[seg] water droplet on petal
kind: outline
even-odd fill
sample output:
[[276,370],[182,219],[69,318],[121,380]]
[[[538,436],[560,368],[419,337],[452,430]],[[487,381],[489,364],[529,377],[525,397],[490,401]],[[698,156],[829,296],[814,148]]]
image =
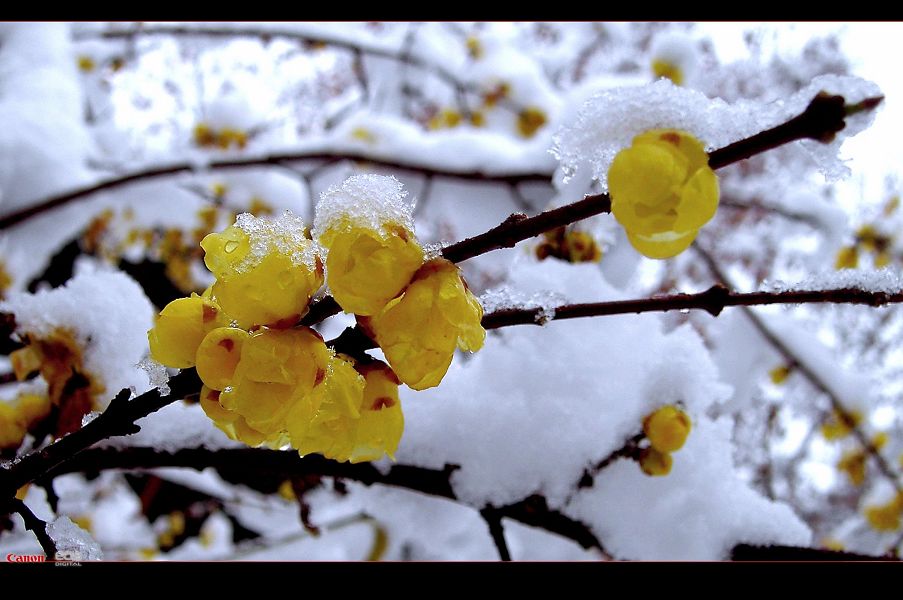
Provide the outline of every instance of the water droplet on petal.
[[230,253],[234,252],[237,248],[240,242],[234,240],[230,240],[225,243],[224,248],[224,253]]

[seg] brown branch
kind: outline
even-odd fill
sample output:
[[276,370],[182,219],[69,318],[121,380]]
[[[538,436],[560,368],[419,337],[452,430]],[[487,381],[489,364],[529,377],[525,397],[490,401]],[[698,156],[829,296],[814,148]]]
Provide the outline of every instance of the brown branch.
[[17,512],[22,518],[26,529],[34,533],[44,552],[47,560],[51,561],[55,559],[57,550],[56,544],[47,532],[47,523],[37,517],[23,501],[16,498],[14,498],[8,501],[8,508],[4,510],[0,509],[5,513]]
[[[790,364],[794,364],[796,369],[801,373],[821,392],[829,399],[832,407],[844,420],[858,442],[878,466],[881,472],[895,488],[898,493],[903,493],[903,488],[898,475],[868,438],[834,391],[817,372],[802,360],[765,324],[760,315],[751,310],[747,304],[740,308],[760,333],[784,358]],[[834,292],[845,292],[856,291],[866,294],[855,303],[875,305],[868,301],[868,297],[884,302],[900,302],[903,294],[885,294],[881,292],[864,292],[860,290],[830,290]],[[694,248],[707,264],[713,275],[722,282],[729,282],[728,278],[711,255],[698,244],[694,244]]]
[[169,380],[170,393],[162,395],[157,388],[130,400],[128,390],[124,390],[117,395],[103,413],[82,428],[61,438],[44,448],[26,455],[5,469],[0,469],[0,499],[13,497],[19,488],[38,479],[55,467],[71,459],[99,441],[116,436],[127,435],[138,432],[140,428],[134,422],[173,402],[199,390],[200,382],[194,369],[186,369]]
[[[97,472],[110,469],[142,469],[164,467],[183,467],[201,470],[212,466],[230,481],[248,480],[261,476],[277,476],[283,479],[315,475],[349,479],[367,485],[379,484],[406,489],[451,500],[458,500],[450,483],[450,476],[457,467],[448,465],[442,470],[395,464],[385,474],[369,463],[352,464],[335,462],[318,455],[299,456],[295,450],[277,450],[246,448],[212,450],[205,448],[184,449],[174,452],[161,452],[151,448],[130,447],[126,448],[92,448],[58,466],[46,475],[50,478],[73,472]],[[599,540],[586,525],[548,507],[544,497],[535,495],[515,503],[493,509],[495,516],[510,518],[531,526],[538,527],[572,540],[587,549],[594,548],[607,555]]]
[[504,534],[504,530],[502,522],[502,516],[501,512],[491,505],[488,505],[479,511],[481,516],[486,523],[490,534],[497,549],[501,561],[506,562],[511,562],[511,557]]
[[759,546],[748,544],[739,544],[732,549],[731,560],[736,561],[866,561],[899,561],[899,559],[892,556],[875,556],[843,551],[836,551],[824,549],[777,545]]
[[793,290],[778,292],[760,292],[740,293],[731,291],[722,285],[714,285],[705,291],[693,294],[680,294],[627,300],[571,304],[553,307],[511,308],[498,310],[484,315],[482,323],[485,330],[515,325],[542,325],[549,321],[588,317],[635,313],[698,309],[704,310],[713,316],[718,316],[725,307],[782,304],[821,303],[863,304],[873,306],[903,302],[903,291],[892,293],[864,290],[856,288],[842,288],[823,290]]
[[233,27],[212,27],[172,26],[162,25],[148,26],[144,24],[127,29],[80,33],[75,36],[75,40],[97,38],[115,39],[120,38],[132,39],[139,36],[196,37],[218,37],[223,38],[246,37],[254,37],[266,40],[277,38],[294,40],[310,45],[326,45],[358,53],[391,59],[426,70],[434,74],[456,89],[477,90],[477,85],[461,81],[445,68],[410,54],[404,56],[393,50],[376,46],[369,46],[358,41],[352,41],[321,34],[310,34],[289,29],[263,29],[245,26]]
[[283,163],[304,160],[338,161],[345,160],[365,162],[375,165],[419,174],[504,184],[526,181],[548,181],[551,174],[536,172],[523,172],[496,175],[479,171],[435,168],[425,164],[401,159],[390,160],[372,156],[366,152],[349,150],[345,152],[298,152],[271,154],[264,156],[216,160],[201,166],[187,162],[160,167],[153,167],[97,183],[51,197],[25,208],[0,217],[0,231],[42,213],[103,191],[118,188],[131,183],[188,172],[211,170],[251,168],[265,166],[286,167]]
[[835,134],[845,128],[845,117],[856,112],[874,109],[883,101],[883,97],[869,98],[855,105],[846,105],[844,97],[820,92],[810,103],[803,113],[780,125],[729,145],[709,154],[709,164],[714,170],[796,140],[811,139],[826,143],[833,141]]
[[[542,326],[551,321],[592,317],[692,309],[704,310],[716,318],[725,307],[784,304],[823,303],[862,304],[875,307],[893,303],[903,303],[903,290],[893,293],[870,291],[854,288],[842,288],[822,290],[793,290],[777,292],[760,292],[740,293],[731,291],[717,283],[705,291],[693,294],[678,294],[646,298],[586,303],[567,304],[554,307],[506,308],[484,314],[481,324],[486,330],[519,325],[535,325]],[[328,343],[338,351],[353,354],[376,347],[375,343],[358,327],[349,327]]]

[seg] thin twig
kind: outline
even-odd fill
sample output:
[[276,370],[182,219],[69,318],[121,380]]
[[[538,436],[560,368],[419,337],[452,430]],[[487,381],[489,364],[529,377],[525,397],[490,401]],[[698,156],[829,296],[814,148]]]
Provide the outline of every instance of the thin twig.
[[[740,307],[759,332],[785,359],[788,363],[795,364],[797,370],[803,374],[811,383],[829,399],[832,407],[844,420],[859,443],[877,465],[879,469],[899,493],[903,493],[903,487],[897,474],[862,430],[835,392],[815,370],[792,351],[784,342],[763,320],[760,315],[750,309],[748,304]],[[730,282],[711,254],[695,243],[694,248],[707,264],[713,275],[722,282]],[[884,294],[880,292],[857,291],[877,299],[881,295],[898,303],[902,294]],[[831,290],[844,293],[852,290]],[[867,300],[859,303],[870,304]]]
[[[190,448],[172,452],[162,452],[152,448],[131,447],[127,448],[91,448],[51,470],[47,477],[56,477],[65,473],[114,469],[143,469],[163,467],[185,467],[200,470],[210,467],[214,468],[230,481],[249,481],[262,476],[277,476],[282,479],[313,475],[350,479],[369,486],[375,484],[394,486],[452,500],[458,500],[450,483],[450,476],[457,467],[448,465],[442,470],[396,464],[384,473],[369,463],[352,464],[335,462],[318,455],[299,456],[295,450],[274,450],[254,448],[220,449]],[[587,525],[549,507],[543,496],[535,495],[520,501],[494,509],[500,517],[505,517],[561,535],[576,542],[586,549],[594,548],[608,556],[600,542]]]
[[17,512],[22,518],[26,529],[34,533],[44,552],[47,560],[51,561],[55,559],[57,550],[56,544],[47,531],[47,523],[37,517],[23,501],[16,498],[8,501],[10,512]]
[[[731,291],[717,283],[705,291],[693,294],[678,294],[656,297],[586,303],[568,304],[550,307],[505,308],[483,314],[482,327],[487,330],[518,325],[531,325],[542,326],[549,322],[569,319],[678,310],[704,310],[716,318],[726,307],[783,304],[820,303],[862,304],[875,307],[893,303],[903,303],[903,290],[893,293],[863,290],[856,288],[841,288],[822,290],[793,290],[774,292],[758,292],[740,293]],[[375,343],[359,327],[349,327],[339,336],[329,342],[337,351],[351,354],[376,347]]]
[[62,463],[72,459],[78,454],[97,442],[111,437],[131,434],[139,431],[136,421],[200,389],[200,382],[194,369],[186,369],[169,380],[170,393],[163,395],[157,388],[130,400],[128,390],[124,390],[114,398],[105,411],[92,421],[78,430],[65,436],[42,449],[26,455],[6,469],[0,469],[0,499],[13,496],[20,487],[35,480]]
[[503,184],[525,181],[548,181],[550,175],[546,173],[525,171],[506,174],[492,174],[477,170],[459,170],[434,167],[424,163],[400,159],[390,160],[371,155],[362,150],[350,150],[341,152],[325,152],[321,151],[276,153],[263,156],[216,160],[201,166],[187,162],[160,167],[154,167],[121,176],[47,198],[28,207],[0,217],[0,231],[42,213],[103,191],[117,188],[136,182],[190,172],[201,172],[211,170],[251,168],[265,166],[284,167],[286,162],[309,160],[339,161],[344,160],[365,162],[374,165],[425,175],[437,175],[445,177]]
[[486,523],[490,534],[497,549],[501,561],[506,562],[511,562],[511,557],[504,534],[504,530],[502,522],[502,516],[499,511],[491,505],[488,505],[480,510],[480,515]]

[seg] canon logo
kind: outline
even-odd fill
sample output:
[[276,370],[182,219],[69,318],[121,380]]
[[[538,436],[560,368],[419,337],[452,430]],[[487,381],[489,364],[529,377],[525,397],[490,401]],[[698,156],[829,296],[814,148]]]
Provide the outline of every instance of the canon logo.
[[7,562],[16,562],[20,563],[25,562],[45,562],[46,560],[45,555],[18,555],[14,553],[7,553],[6,558]]

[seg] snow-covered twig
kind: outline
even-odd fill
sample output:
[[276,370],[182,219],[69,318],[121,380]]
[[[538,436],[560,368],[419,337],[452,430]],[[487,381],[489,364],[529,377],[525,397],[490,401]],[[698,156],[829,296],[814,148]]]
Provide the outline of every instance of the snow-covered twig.
[[[390,160],[361,151],[346,150],[339,152],[308,151],[271,154],[260,156],[211,161],[203,166],[205,170],[235,169],[268,166],[285,167],[285,163],[305,160],[338,161],[345,160],[366,162],[374,165],[418,174],[505,184],[533,181],[549,182],[551,174],[525,171],[500,174],[491,174],[480,171],[445,169],[427,164],[398,159]],[[26,208],[0,216],[0,230],[6,229],[30,218],[74,201],[82,199],[102,191],[118,188],[136,182],[197,171],[199,165],[187,162],[157,167],[153,167],[107,180],[42,200]]]
[[[895,488],[897,492],[903,494],[903,484],[901,484],[900,477],[881,454],[862,429],[833,389],[825,381],[823,377],[800,357],[769,328],[758,315],[745,304],[741,308],[764,338],[782,355],[789,364],[793,364],[818,390],[826,395],[830,402],[833,410],[842,418],[860,445],[873,460],[881,472]],[[713,256],[698,244],[694,244],[693,248],[703,259],[716,279],[726,283],[729,281]],[[875,294],[885,298],[900,296],[899,293],[889,295],[883,292],[866,292],[854,290],[868,295]],[[820,294],[825,292],[810,291],[806,294]],[[853,290],[842,290],[845,293]]]
[[[50,477],[86,470],[127,469],[165,467],[184,467],[198,469],[213,467],[233,481],[249,480],[262,475],[277,475],[282,479],[312,475],[349,479],[367,485],[379,484],[402,488],[452,500],[457,500],[449,478],[456,468],[450,465],[441,470],[397,464],[384,473],[369,463],[341,463],[315,455],[300,457],[296,451],[247,448],[210,450],[206,448],[188,448],[174,452],[160,452],[153,448],[130,447],[126,448],[95,448],[87,450],[48,473]],[[585,548],[595,548],[607,556],[600,542],[586,525],[548,507],[543,497],[534,495],[512,504],[492,508],[493,516],[499,518],[505,517],[561,535],[576,542]]]

